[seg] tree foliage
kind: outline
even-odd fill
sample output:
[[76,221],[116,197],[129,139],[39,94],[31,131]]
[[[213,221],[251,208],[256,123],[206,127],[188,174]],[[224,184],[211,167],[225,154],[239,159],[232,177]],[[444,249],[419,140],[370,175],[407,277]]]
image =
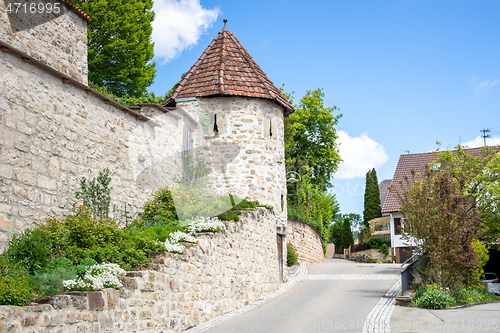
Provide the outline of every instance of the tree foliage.
[[367,172],[366,177],[364,203],[363,220],[365,227],[369,227],[368,221],[382,216],[381,211],[380,193],[378,184],[378,180],[375,168]]
[[152,29],[151,23],[154,19],[153,0],[79,0],[74,2],[92,19],[88,25],[88,51],[89,79],[91,87],[105,87],[113,94],[119,97],[128,96],[137,98],[145,94],[147,87],[152,84],[156,73],[155,65],[152,61],[154,53],[154,44],[151,39]]
[[425,254],[427,261],[422,273],[427,282],[451,286],[472,285],[478,282],[478,269],[481,265],[481,258],[477,254],[477,240],[493,239],[498,237],[498,210],[494,209],[495,191],[499,174],[495,172],[498,162],[498,153],[492,158],[496,151],[485,149],[480,157],[472,156],[459,146],[456,151],[440,152],[437,162],[427,167],[423,175],[413,174],[412,179],[407,179],[401,188],[405,188],[409,190],[398,194],[404,218],[402,229],[403,239],[415,244],[417,250]]
[[296,195],[292,198],[288,198],[287,206],[288,210],[288,217],[302,221],[310,224],[319,231],[325,244],[327,243],[328,237],[328,228],[335,214],[338,213],[338,205],[333,195],[323,190],[318,186],[312,183],[312,178],[307,175],[303,175],[300,180],[295,186],[292,184],[288,186],[289,191],[293,187],[295,187]]
[[354,244],[353,228],[358,227],[362,220],[359,214],[350,213],[348,214],[337,214],[335,217],[333,222],[330,226],[329,241],[333,243],[338,246],[345,247]]
[[[301,176],[297,184],[289,184],[287,188],[288,216],[309,223],[319,231],[326,245],[328,238],[328,229],[334,215],[338,213],[338,205],[334,195],[328,192],[333,174],[337,170],[340,159],[338,154],[337,135],[335,127],[341,115],[333,115],[334,111],[338,110],[336,106],[332,107],[324,107],[324,94],[321,88],[313,91],[307,91],[305,96],[300,101],[299,105],[295,105],[295,112],[289,116],[285,118],[284,130],[285,138],[285,154],[286,170],[296,172]],[[291,104],[293,104],[293,95],[283,92]]]
[[353,244],[354,244],[351,222],[349,218],[349,217],[344,215],[343,220],[341,231],[340,240],[340,246],[346,248]]
[[307,91],[305,96],[301,100],[294,113],[285,118],[285,155],[287,171],[295,171],[300,174],[307,173],[311,173],[311,182],[322,187],[324,189],[332,186],[331,180],[335,171],[337,171],[339,162],[341,161],[338,151],[336,126],[342,114],[333,115],[339,109],[335,106],[331,107],[326,107],[323,100],[325,96],[321,88],[313,91]]

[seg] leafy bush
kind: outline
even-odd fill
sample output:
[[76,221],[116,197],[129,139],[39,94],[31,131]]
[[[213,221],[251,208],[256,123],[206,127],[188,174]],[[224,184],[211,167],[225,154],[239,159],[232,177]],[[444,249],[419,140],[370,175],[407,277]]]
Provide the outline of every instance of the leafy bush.
[[335,196],[313,183],[312,175],[303,174],[300,180],[296,185],[296,191],[289,191],[287,198],[287,206],[288,218],[297,220],[308,223],[316,229],[321,235],[326,252],[326,246],[328,239],[329,226],[334,217],[335,213],[338,212],[338,204],[335,199]]
[[170,225],[171,222],[178,219],[177,213],[172,196],[171,192],[168,188],[164,188],[159,190],[149,199],[144,203],[143,208],[142,220],[151,223],[151,225]]
[[46,232],[37,228],[30,228],[19,234],[14,234],[9,242],[9,247],[6,253],[6,258],[11,264],[16,265],[26,270],[28,274],[32,274],[37,270],[39,270],[48,265],[51,258],[51,249]]
[[97,177],[88,181],[84,176],[80,180],[80,190],[75,193],[76,199],[82,199],[83,205],[91,211],[94,217],[108,217],[110,208],[111,198],[110,193],[112,188],[109,185],[111,181],[111,177],[109,177],[109,169],[105,168],[104,170],[100,171]]
[[146,228],[139,232],[140,235],[147,238],[151,240],[156,240],[162,242],[164,242],[170,235],[171,234],[176,231],[184,231],[186,227],[176,226],[169,226],[165,227],[161,226],[153,226],[155,227]]
[[[239,216],[234,212],[249,208],[253,209],[258,207],[262,207],[273,211],[273,207],[271,205],[261,204],[258,200],[252,201],[245,199],[240,199],[235,196],[230,194],[229,197],[233,207],[223,213],[216,216],[221,220],[226,221],[234,220],[235,221],[239,221]],[[234,203],[238,202],[238,204]]]
[[484,302],[489,302],[496,301],[500,300],[500,296],[496,296],[483,287],[484,288],[467,288],[452,292],[452,296],[453,296],[457,305],[464,305],[473,303]]
[[48,295],[53,296],[57,294],[62,292],[64,288],[62,283],[64,280],[75,279],[77,276],[75,272],[72,267],[56,267],[55,269],[48,271],[41,272],[37,272],[32,276],[30,278],[30,284],[36,288],[41,295]]
[[287,245],[287,266],[293,266],[297,264],[298,260],[297,255],[293,246],[289,243]]
[[416,306],[434,309],[438,309],[458,305],[465,305],[475,303],[500,301],[500,297],[493,294],[483,287],[472,287],[453,290],[449,288],[444,288],[434,285],[424,285],[422,284],[417,287],[415,294],[414,303]]
[[51,261],[49,265],[55,268],[69,268],[73,267],[73,262],[69,259],[65,257],[59,257],[52,260]]
[[363,244],[369,247],[374,249],[378,249],[386,255],[390,254],[389,253],[388,241],[384,238],[374,237],[372,237],[363,241]]
[[46,234],[54,256],[63,256],[77,264],[81,263],[85,258],[91,258],[98,263],[107,262],[119,264],[123,268],[128,269],[141,263],[149,262],[148,253],[154,251],[164,251],[164,246],[160,243],[127,229],[122,229],[118,227],[114,221],[107,219],[105,220],[94,217],[90,211],[83,207],[81,207],[77,210],[75,215],[68,216],[62,219],[50,219],[38,227]]
[[446,308],[454,304],[455,302],[453,298],[448,291],[435,288],[427,289],[420,297],[415,299],[415,303],[417,306],[432,309],[439,309]]
[[474,240],[471,244],[477,259],[478,265],[475,269],[475,275],[478,281],[480,281],[484,276],[484,271],[483,267],[485,266],[489,259],[489,254],[488,247],[482,243],[478,240]]
[[85,273],[88,267],[99,264],[93,259],[88,257],[81,260],[79,264],[73,267],[73,268],[75,272],[78,277],[82,277]]
[[421,297],[427,290],[426,286],[422,284],[420,284],[415,291],[415,298],[413,299],[417,299]]
[[34,289],[29,285],[28,275],[25,271],[11,264],[2,256],[0,256],[0,305],[7,305],[24,306],[34,297]]

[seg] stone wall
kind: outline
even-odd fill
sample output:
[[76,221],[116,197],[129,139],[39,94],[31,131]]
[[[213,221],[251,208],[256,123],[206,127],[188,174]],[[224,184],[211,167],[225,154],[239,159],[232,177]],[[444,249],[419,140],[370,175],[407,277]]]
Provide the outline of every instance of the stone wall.
[[274,212],[260,208],[240,213],[240,222],[225,222],[227,229],[218,233],[207,233],[198,235],[198,244],[189,246],[185,249],[184,254],[155,254],[153,263],[141,265],[140,270],[128,272],[122,279],[124,286],[121,290],[107,289],[100,292],[83,293],[79,292],[41,299],[42,304],[23,307],[7,306],[0,306],[0,332],[133,332],[172,332],[184,330],[218,316],[244,306],[277,290],[280,286],[278,268],[275,219]]
[[[12,52],[0,52],[0,250],[4,249],[10,236],[48,217],[60,217],[66,214],[76,202],[74,193],[78,189],[80,177],[94,178],[104,168],[109,168],[112,179],[112,203],[124,211],[126,205],[129,216],[133,217],[153,190],[165,184],[174,173],[182,147],[181,133],[186,125],[193,123],[183,110],[168,112],[159,106],[143,111],[155,114],[155,125],[125,111],[125,107],[102,99],[96,94],[72,84],[64,83],[61,78],[21,59]],[[163,164],[163,168],[159,168],[164,174],[158,175],[155,166]]]
[[357,252],[352,252],[350,255],[350,260],[365,262],[367,262],[367,259],[370,258],[377,261],[378,262],[384,262],[391,261],[392,263],[392,257],[391,253],[392,251],[392,247],[388,255],[386,255],[379,250],[377,249],[370,249]]
[[288,220],[286,241],[294,247],[300,262],[316,263],[320,263],[324,262],[324,246],[322,242],[322,239],[318,231],[310,225],[306,223],[294,220]]
[[[0,40],[5,42],[27,54],[31,57],[86,85],[88,81],[87,48],[87,23],[85,19],[69,8],[63,3],[59,3],[62,16],[54,14],[48,16],[44,13],[28,14],[24,13],[24,8],[19,9],[17,23],[9,19],[6,6],[10,3],[21,3],[25,1],[10,1],[0,0]],[[38,1],[39,4],[53,4],[55,1]]]
[[[187,101],[178,101],[177,106],[187,111],[199,124],[198,128],[193,134],[194,140],[193,145],[196,149],[196,156],[204,160],[211,168],[211,178],[220,194],[232,193],[242,198],[247,197],[273,206],[276,213],[278,225],[285,226],[287,217],[285,168],[284,157],[284,139],[283,109],[276,103],[263,99],[256,99],[237,97],[218,97],[216,98],[198,98]],[[214,131],[214,124],[217,124],[217,132]]]

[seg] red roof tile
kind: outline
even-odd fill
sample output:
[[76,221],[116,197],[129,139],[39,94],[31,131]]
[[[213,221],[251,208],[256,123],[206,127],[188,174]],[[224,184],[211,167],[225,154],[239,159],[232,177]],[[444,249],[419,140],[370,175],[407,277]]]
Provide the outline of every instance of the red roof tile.
[[294,109],[283,94],[274,85],[232,33],[223,29],[214,39],[198,60],[184,76],[171,95],[161,104],[165,106],[175,106],[175,99],[193,97],[236,96],[267,99],[273,101],[283,107],[285,115],[293,113]]
[[[415,173],[417,180],[421,178],[420,175],[424,173],[426,166],[433,162],[437,161],[439,155],[435,152],[427,152],[429,153],[413,154],[401,155],[397,165],[391,185],[392,188],[387,195],[382,208],[382,213],[399,212],[400,204],[396,194],[395,194],[394,190],[399,192],[406,189],[405,182],[406,177],[411,179],[412,169]],[[469,149],[464,149],[468,154],[474,157],[478,157],[481,156],[481,148],[471,148]],[[494,148],[498,149],[500,146]],[[457,152],[453,150],[454,154]]]
[[63,3],[77,14],[85,20],[87,21],[87,24],[91,20],[89,16],[86,14],[78,7],[73,4],[68,0],[59,0]]

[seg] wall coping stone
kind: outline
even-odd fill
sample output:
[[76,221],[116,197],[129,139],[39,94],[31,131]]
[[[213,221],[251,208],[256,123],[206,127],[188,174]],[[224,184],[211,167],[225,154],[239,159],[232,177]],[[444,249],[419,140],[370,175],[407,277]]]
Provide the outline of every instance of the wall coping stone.
[[43,63],[23,52],[13,47],[9,44],[1,40],[0,41],[0,49],[4,52],[8,52],[24,60],[27,65],[32,65],[52,75],[60,78],[63,82],[71,85],[89,94],[92,94],[105,103],[110,104],[126,113],[128,113],[140,120],[144,121],[153,126],[159,126],[158,124],[148,117],[136,112],[130,108],[119,103],[108,97],[89,87]]

